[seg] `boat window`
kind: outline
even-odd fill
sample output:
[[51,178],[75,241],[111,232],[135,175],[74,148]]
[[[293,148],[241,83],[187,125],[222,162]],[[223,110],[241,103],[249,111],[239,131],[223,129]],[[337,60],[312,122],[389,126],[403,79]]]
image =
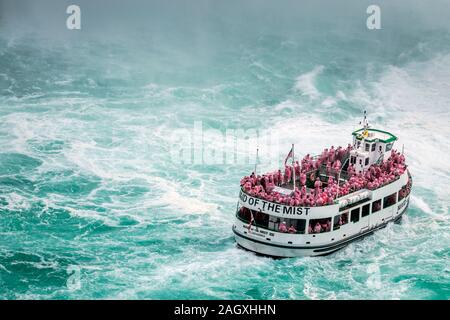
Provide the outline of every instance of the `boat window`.
[[382,152],[382,146],[380,144],[379,149],[379,151]]
[[393,146],[393,143],[390,143],[386,145],[386,152],[391,150]]
[[275,216],[269,216],[269,222],[268,229],[273,230],[278,230],[279,228],[279,224],[281,221],[281,219]]
[[292,220],[292,224],[296,230],[296,233],[304,234],[306,229],[306,219],[290,219]]
[[359,162],[359,164],[362,165],[362,159],[360,157]]
[[356,208],[356,209],[351,210],[351,221],[354,222],[354,223],[359,221],[360,208]]
[[343,225],[344,225],[348,223],[348,216],[349,212],[348,211],[343,213],[339,215],[337,215],[335,216],[333,222],[333,230],[337,230]]
[[308,232],[309,234],[318,233],[322,233],[331,231],[331,217],[327,218],[319,219],[313,219],[309,220]]
[[374,213],[380,210],[381,210],[381,199],[377,200],[373,202],[372,203],[372,213]]
[[395,204],[396,202],[396,197],[397,193],[394,193],[388,196],[383,199],[383,209],[391,206]]
[[357,142],[356,148],[360,148],[359,147],[361,143],[362,142],[358,141]]
[[398,201],[400,201],[406,197],[407,193],[407,185],[404,185],[401,189],[398,194]]
[[375,151],[376,147],[376,143],[373,143],[372,146],[371,151]]
[[351,164],[355,164],[356,162],[356,158],[357,157],[353,156],[351,158],[351,162],[350,160]]
[[237,212],[238,217],[245,222],[249,222],[251,217],[249,209],[245,207],[241,207]]
[[253,215],[254,217],[254,221],[255,225],[262,227],[267,228],[269,223],[269,215],[259,211],[256,211],[252,210]]
[[[306,220],[304,219],[295,219],[281,218],[274,216],[267,215],[269,216],[269,220],[268,224],[267,229],[279,232],[294,233],[303,234],[305,233],[306,225]],[[282,226],[282,225],[284,221],[284,226]]]
[[365,158],[365,165],[366,167],[369,163],[369,158],[367,158],[369,157]]
[[362,209],[361,216],[364,217],[369,215],[370,213],[370,204],[367,204],[363,206]]
[[365,145],[365,150],[367,153],[370,149],[370,145],[371,144],[367,143]]

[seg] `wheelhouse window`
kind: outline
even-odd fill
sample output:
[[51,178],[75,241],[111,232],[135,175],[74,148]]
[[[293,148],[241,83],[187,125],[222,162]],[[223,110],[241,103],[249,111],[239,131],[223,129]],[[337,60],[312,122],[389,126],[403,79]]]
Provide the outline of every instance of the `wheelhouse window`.
[[373,143],[371,149],[372,152],[375,151],[376,147],[376,143]]
[[335,216],[333,222],[333,230],[337,230],[342,226],[348,223],[348,217],[349,213],[348,211],[341,214]]
[[313,219],[309,220],[308,233],[310,234],[314,234],[327,232],[331,231],[331,217],[327,218],[319,219]]
[[362,207],[361,216],[364,217],[368,216],[370,213],[370,204],[367,204]]
[[383,199],[383,209],[391,206],[395,204],[396,202],[396,197],[397,193],[394,193],[388,196]]
[[367,143],[365,145],[365,150],[367,153],[370,149],[370,145],[371,144]]
[[359,218],[360,212],[360,208],[356,208],[356,209],[351,210],[351,217],[350,219],[353,223],[358,222],[360,217]]
[[374,213],[381,210],[381,199],[377,200],[373,202],[372,203],[372,213]]
[[386,145],[386,152],[390,151],[392,149],[393,145],[393,143],[389,143],[387,144]]

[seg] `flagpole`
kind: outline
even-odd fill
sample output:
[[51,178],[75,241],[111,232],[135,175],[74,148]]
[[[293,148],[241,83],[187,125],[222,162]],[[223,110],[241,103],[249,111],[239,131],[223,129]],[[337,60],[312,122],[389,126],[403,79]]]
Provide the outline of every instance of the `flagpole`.
[[257,148],[256,157],[255,166],[254,171],[256,177],[257,175],[257,171],[256,173],[257,168],[258,156],[259,148]]
[[295,173],[295,161],[294,148],[294,144],[292,144],[292,160],[293,176],[293,189],[295,193],[295,184],[296,186],[295,181],[296,178]]

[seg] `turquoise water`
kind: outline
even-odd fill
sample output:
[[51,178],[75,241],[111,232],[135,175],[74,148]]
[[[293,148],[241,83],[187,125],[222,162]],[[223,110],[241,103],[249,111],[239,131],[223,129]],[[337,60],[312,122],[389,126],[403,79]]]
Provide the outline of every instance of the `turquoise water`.
[[[26,2],[0,1],[0,299],[358,299],[449,299],[450,293],[449,153],[450,63],[450,25],[447,18],[449,1],[436,1],[428,7],[418,1],[381,1],[382,29],[371,31],[365,28],[367,1],[302,1],[204,1],[140,2],[79,2],[82,12],[82,30],[70,31],[65,28],[65,4],[58,1]],[[217,129],[222,134],[231,129],[258,129],[259,143],[240,142],[236,149],[242,154],[258,145],[263,153],[260,170],[275,168],[288,151],[291,143],[296,143],[296,154],[316,153],[326,146],[347,144],[365,108],[373,125],[399,135],[398,150],[403,146],[414,181],[410,207],[404,220],[327,257],[272,260],[236,248],[231,230],[241,177],[253,170],[252,156],[246,163],[182,163],[172,156],[179,146],[179,129],[193,130],[195,122],[201,122],[204,129]],[[209,130],[203,139],[220,152],[230,150]],[[277,137],[280,153],[267,154],[266,136]]]

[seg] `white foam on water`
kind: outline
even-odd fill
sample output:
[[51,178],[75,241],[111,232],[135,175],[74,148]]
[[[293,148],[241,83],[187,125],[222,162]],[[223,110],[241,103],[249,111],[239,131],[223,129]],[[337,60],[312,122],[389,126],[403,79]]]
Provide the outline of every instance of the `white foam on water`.
[[[427,61],[387,67],[381,78],[369,84],[356,81],[354,91],[337,91],[336,96],[327,96],[318,89],[317,82],[327,66],[317,66],[311,71],[299,76],[290,88],[323,108],[312,112],[306,98],[299,102],[291,97],[273,107],[250,105],[242,114],[247,126],[264,113],[271,122],[254,122],[262,127],[261,136],[277,135],[280,143],[279,152],[265,154],[261,169],[274,171],[295,142],[298,159],[307,153],[316,154],[326,147],[344,145],[351,141],[351,132],[358,127],[359,116],[335,124],[322,118],[327,111],[346,112],[340,108],[340,101],[368,108],[370,118],[382,119],[375,126],[391,131],[401,139],[396,147],[400,150],[403,143],[414,181],[411,205],[425,214],[405,217],[401,225],[389,227],[329,257],[290,259],[282,262],[260,257],[236,248],[227,237],[233,217],[237,193],[227,192],[240,181],[235,172],[222,166],[220,180],[213,169],[179,166],[170,162],[168,151],[175,138],[169,132],[195,118],[237,120],[236,112],[225,114],[222,105],[212,110],[204,107],[204,101],[213,101],[232,85],[220,85],[204,88],[150,84],[144,88],[142,97],[122,97],[118,99],[64,98],[69,92],[63,79],[59,84],[64,87],[58,98],[33,102],[32,95],[14,100],[22,104],[20,110],[39,111],[35,113],[16,112],[0,118],[0,130],[9,133],[2,150],[21,152],[45,161],[29,178],[39,179],[41,174],[55,170],[71,170],[74,183],[78,174],[100,179],[98,188],[78,199],[62,194],[47,194],[45,199],[26,199],[21,195],[10,195],[10,209],[27,209],[36,201],[43,201],[45,208],[65,209],[73,216],[102,221],[107,225],[118,226],[122,217],[130,217],[140,223],[126,229],[132,239],[149,240],[179,241],[181,253],[157,253],[154,247],[142,248],[129,241],[127,254],[114,253],[114,260],[99,256],[98,272],[84,275],[83,291],[79,297],[91,297],[100,291],[98,287],[102,280],[108,279],[103,288],[111,288],[111,294],[124,298],[137,297],[141,294],[157,298],[159,292],[173,292],[178,289],[219,298],[255,297],[244,291],[256,286],[274,298],[349,299],[356,298],[402,298],[411,296],[408,291],[414,289],[414,280],[397,280],[398,275],[421,276],[416,263],[405,263],[413,257],[418,257],[420,265],[430,264],[445,271],[444,262],[435,257],[433,251],[442,250],[437,244],[448,243],[448,227],[441,222],[447,222],[449,157],[445,145],[448,139],[449,56],[443,55]],[[182,215],[197,215],[178,225],[185,227],[166,236],[145,231],[145,225],[163,210],[157,221],[168,225]],[[30,139],[37,141],[59,140],[65,142],[61,154],[46,156],[29,149]],[[215,252],[202,252],[197,245],[185,244],[184,239],[198,239],[202,246],[211,243],[211,233],[221,243]],[[255,62],[254,66],[262,80],[269,81],[274,69],[268,64]],[[129,185],[148,188],[131,201],[120,192]],[[178,119],[179,115],[164,111],[164,106],[195,114],[192,119]],[[229,149],[207,132],[206,143],[225,151]],[[105,234],[104,249],[116,240],[116,232]],[[368,269],[382,272],[379,280],[367,276]],[[206,229],[201,226],[207,224],[208,234],[191,235],[187,233]],[[112,190],[105,203],[93,201]],[[41,298],[47,295],[30,292],[21,296]],[[85,246],[79,252],[95,252],[96,246]],[[142,109],[137,111],[124,105],[137,103]],[[100,206],[106,213],[83,208]],[[145,108],[146,101],[163,108]],[[246,153],[246,146],[240,145],[237,152]],[[111,138],[111,143],[102,143],[100,138]],[[90,87],[97,87],[95,80],[88,80]],[[260,144],[261,155],[269,146]],[[53,111],[40,113],[39,106]],[[433,192],[433,200],[426,198],[429,191]],[[85,233],[75,239],[86,238],[89,234]],[[432,112],[426,107],[433,102]],[[342,266],[337,261],[349,260]],[[147,138],[149,148],[143,148]],[[416,297],[425,296],[421,291]]]
[[294,89],[301,93],[302,95],[307,96],[312,99],[317,99],[320,95],[320,93],[316,86],[316,80],[319,75],[323,72],[324,66],[320,65],[315,67],[312,71],[305,73],[297,77]]
[[[439,55],[429,60],[420,62],[412,62],[403,67],[389,66],[381,78],[375,85],[374,89],[380,100],[390,108],[394,110],[405,111],[416,111],[422,113],[429,113],[442,114],[449,117],[450,93],[450,54],[445,55]],[[448,128],[443,128],[446,132],[450,132]]]
[[150,199],[152,206],[166,206],[172,209],[179,214],[180,211],[184,214],[212,214],[217,211],[218,207],[215,203],[202,200],[203,196],[201,192],[194,195],[183,195],[177,190],[182,187],[188,194],[191,193],[188,187],[184,187],[177,184],[166,179],[160,178],[154,178],[153,181],[161,191],[161,196],[157,199]]
[[[271,259],[258,257],[251,253],[233,248],[230,248],[220,252],[186,252],[181,259],[172,261],[167,264],[158,266],[158,268],[152,271],[151,276],[152,280],[161,287],[165,287],[168,279],[176,278],[180,280],[185,288],[193,288],[201,286],[209,287],[215,282],[225,278],[229,281],[236,283],[234,284],[242,283],[248,280],[245,274],[251,273],[251,270],[268,267],[268,263],[272,261]],[[237,273],[244,275],[240,278],[229,277]],[[235,262],[230,266],[229,261]]]
[[427,203],[421,198],[417,196],[411,195],[410,200],[411,198],[411,203],[417,207],[424,212],[428,214],[432,214],[433,212]]
[[70,214],[70,215],[74,217],[89,218],[87,219],[102,221],[105,225],[112,226],[116,226],[118,225],[118,221],[113,218],[108,216],[108,214],[100,213],[94,210],[88,210],[70,207],[68,206],[59,206],[63,209],[67,210]]
[[7,194],[3,194],[1,198],[5,199],[7,202],[6,208],[11,211],[25,211],[30,209],[32,204],[34,200],[19,194],[15,192],[12,192]]

